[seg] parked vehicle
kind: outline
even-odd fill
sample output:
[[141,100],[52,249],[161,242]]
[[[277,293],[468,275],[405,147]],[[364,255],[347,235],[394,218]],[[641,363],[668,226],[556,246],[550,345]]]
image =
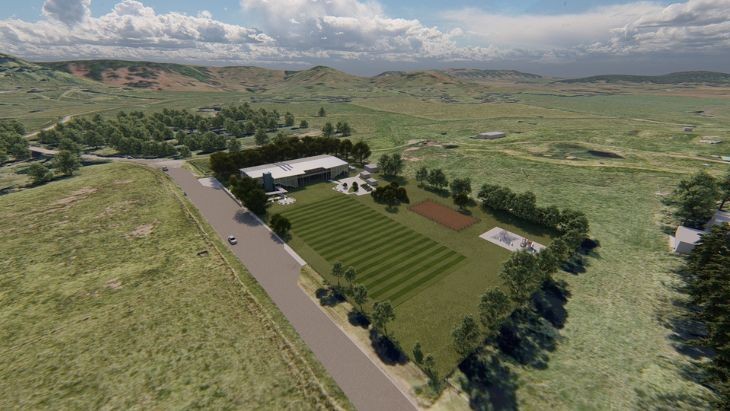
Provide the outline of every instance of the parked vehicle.
[[231,235],[230,234],[227,238],[228,242],[232,245],[233,245],[237,244],[237,240],[235,236]]

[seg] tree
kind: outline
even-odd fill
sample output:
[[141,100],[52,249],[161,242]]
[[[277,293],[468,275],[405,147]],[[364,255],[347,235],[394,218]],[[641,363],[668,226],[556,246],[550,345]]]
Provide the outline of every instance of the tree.
[[454,178],[450,184],[452,194],[464,193],[468,194],[472,192],[471,184],[471,180],[467,176],[467,178]]
[[439,169],[434,169],[429,172],[428,179],[428,183],[433,187],[439,190],[441,190],[448,185],[448,181],[445,174],[444,174],[443,170]]
[[263,145],[267,144],[269,140],[268,135],[266,129],[262,128],[257,128],[254,138],[257,145]]
[[272,229],[278,236],[282,238],[286,238],[291,228],[291,224],[289,220],[284,216],[278,213],[271,216],[270,221],[270,225]]
[[268,200],[264,191],[260,185],[254,180],[246,176],[242,177],[233,176],[230,180],[231,192],[242,202],[244,206],[257,215],[261,215],[265,214],[268,204]]
[[286,112],[284,116],[284,120],[285,126],[290,127],[294,126],[295,120],[295,119],[294,115],[289,112]]
[[383,334],[387,336],[388,335],[387,328],[387,324],[395,319],[395,313],[391,304],[389,301],[382,301],[374,303],[373,310],[372,316],[374,325],[377,330],[382,331]]
[[493,288],[482,294],[479,305],[479,314],[481,322],[488,334],[493,333],[510,312],[510,305],[509,298],[502,290],[495,288]]
[[434,390],[438,391],[439,381],[438,375],[437,371],[435,367],[435,360],[432,354],[427,354],[423,361],[423,366],[424,370],[429,377],[429,381],[431,385]]
[[69,151],[63,150],[57,153],[54,159],[53,166],[64,175],[69,176],[73,174],[77,170],[80,168],[80,161],[79,156]]
[[702,171],[688,178],[681,181],[673,194],[673,199],[677,206],[675,214],[682,224],[695,228],[702,228],[707,221],[713,216],[716,208],[716,202],[721,196],[716,180],[710,175]]
[[378,162],[378,166],[381,170],[384,175],[391,176],[396,176],[402,172],[404,165],[401,156],[398,154],[394,154],[391,156],[384,153],[380,158]]
[[405,188],[401,187],[395,182],[391,182],[389,185],[378,187],[370,193],[375,202],[384,203],[390,207],[394,207],[400,203],[409,203],[409,199]]
[[359,141],[353,145],[352,149],[352,153],[356,160],[361,164],[363,164],[364,160],[371,155],[371,151],[368,145],[364,141]]
[[32,180],[32,185],[38,185],[49,181],[53,179],[53,172],[44,165],[39,163],[33,163],[28,169],[28,173]]
[[342,137],[347,137],[351,135],[352,134],[352,130],[350,126],[347,122],[344,122],[340,130],[340,133]]
[[419,186],[422,186],[428,180],[429,172],[427,168],[428,167],[423,166],[418,170],[417,171],[415,176],[417,183],[418,181]]
[[721,203],[719,207],[721,211],[724,207],[725,203],[730,200],[730,168],[722,178],[719,183],[719,188],[721,192]]
[[356,284],[353,288],[352,292],[353,300],[358,307],[359,313],[364,313],[364,305],[368,299],[368,292],[366,286],[360,284]]
[[304,129],[309,127],[307,120],[301,120],[299,126],[300,129]]
[[353,282],[355,281],[357,274],[357,273],[354,267],[350,266],[345,271],[343,275],[343,276],[348,283],[351,290],[352,290],[353,286]]
[[320,117],[324,117],[326,116],[326,112],[324,108],[325,107],[320,107],[319,111],[318,112],[318,116]]
[[510,291],[511,297],[516,303],[520,305],[524,304],[536,289],[541,276],[539,270],[536,257],[525,251],[521,251],[512,254],[506,263],[504,264],[500,273],[500,277],[507,286]]
[[353,181],[352,186],[352,191],[356,193],[357,192],[359,191],[359,186],[357,182],[355,181]]
[[467,193],[463,192],[460,192],[452,194],[452,198],[455,205],[456,205],[461,209],[463,210],[469,203],[470,199]]
[[231,152],[237,152],[241,150],[241,145],[238,139],[234,138],[232,138],[227,141],[227,147],[230,153]]
[[192,154],[189,148],[188,147],[183,145],[184,146],[181,146],[177,149],[178,151],[179,156],[183,158],[187,158],[191,157]]
[[349,156],[352,151],[353,146],[352,142],[348,139],[342,139],[344,140],[340,140],[340,143],[338,148],[338,152],[340,153],[344,160],[348,161],[347,160]]
[[412,352],[414,361],[421,366],[422,362],[423,364],[424,356],[420,342],[417,341],[414,346]]
[[470,315],[466,315],[461,322],[452,332],[453,343],[455,348],[458,353],[465,357],[472,353],[478,346],[480,342],[480,336],[481,334],[476,320]]
[[333,126],[330,122],[326,122],[322,129],[322,135],[325,137],[332,137],[335,131]]
[[337,279],[337,286],[339,289],[340,285],[340,280],[341,278],[344,274],[344,270],[343,263],[339,261],[338,261],[334,263],[331,271],[331,275]]

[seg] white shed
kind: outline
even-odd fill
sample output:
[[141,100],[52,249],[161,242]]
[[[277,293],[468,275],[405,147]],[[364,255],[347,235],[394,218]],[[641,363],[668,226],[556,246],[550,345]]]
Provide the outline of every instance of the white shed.
[[694,248],[697,243],[705,232],[701,230],[698,230],[682,226],[679,226],[676,231],[674,237],[671,237],[673,251],[676,253],[685,254],[689,254]]
[[377,164],[369,163],[371,164],[367,164],[364,166],[364,170],[371,173],[377,173],[379,170]]

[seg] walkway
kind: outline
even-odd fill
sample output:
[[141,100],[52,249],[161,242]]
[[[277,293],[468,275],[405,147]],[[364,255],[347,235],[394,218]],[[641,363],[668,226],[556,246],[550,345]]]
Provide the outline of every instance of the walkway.
[[239,242],[230,248],[262,286],[353,404],[360,410],[412,410],[417,409],[380,368],[374,364],[298,285],[301,265],[286,252],[284,247],[258,219],[246,210],[239,207],[223,190],[204,186],[187,170],[180,168],[171,168],[168,173],[183,190],[191,201],[223,239],[229,235],[235,235]]

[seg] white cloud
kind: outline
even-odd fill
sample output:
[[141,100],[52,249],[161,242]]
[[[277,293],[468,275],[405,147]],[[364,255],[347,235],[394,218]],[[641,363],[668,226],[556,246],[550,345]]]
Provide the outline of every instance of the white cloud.
[[227,64],[280,62],[284,63],[316,61],[322,63],[362,61],[368,64],[464,61],[476,62],[515,61],[538,64],[556,64],[599,56],[666,56],[698,54],[730,57],[730,0],[690,0],[665,7],[655,2],[645,1],[596,8],[580,13],[549,15],[505,15],[474,8],[445,11],[440,17],[449,29],[432,26],[415,19],[404,19],[387,15],[379,2],[371,0],[239,0],[246,18],[256,18],[262,30],[218,21],[209,11],[203,10],[194,16],[173,12],[158,14],[153,8],[135,0],[120,0],[107,14],[92,16],[90,11],[91,0],[46,0],[43,6],[43,18],[35,22],[12,19],[0,20],[0,43],[5,51],[27,57],[43,59],[95,58],[99,57],[183,61]]
[[[227,55],[232,60],[253,56],[261,50],[272,46],[273,39],[257,30],[214,20],[210,12],[203,11],[196,16],[175,13],[157,14],[154,9],[134,0],[122,0],[108,13],[98,17],[91,17],[87,11],[82,19],[64,16],[65,21],[48,10],[43,13],[49,18],[35,22],[28,22],[15,19],[0,21],[0,43],[11,52],[27,56],[35,56],[45,58],[68,57],[109,57],[132,58],[145,57],[170,59],[183,57],[189,59],[207,57],[216,60]],[[47,0],[43,9],[54,10],[63,0]]]
[[90,8],[91,0],[46,0],[42,8],[43,14],[48,17],[59,21],[70,26],[80,23],[87,19],[90,15]]
[[355,56],[365,54],[389,59],[399,54],[405,59],[446,56],[453,53],[456,47],[452,39],[461,32],[446,33],[434,27],[429,27],[416,20],[387,17],[379,3],[354,0],[240,0],[243,10],[260,14],[266,32],[272,35],[281,46],[304,51],[309,50],[322,50],[331,55]]

